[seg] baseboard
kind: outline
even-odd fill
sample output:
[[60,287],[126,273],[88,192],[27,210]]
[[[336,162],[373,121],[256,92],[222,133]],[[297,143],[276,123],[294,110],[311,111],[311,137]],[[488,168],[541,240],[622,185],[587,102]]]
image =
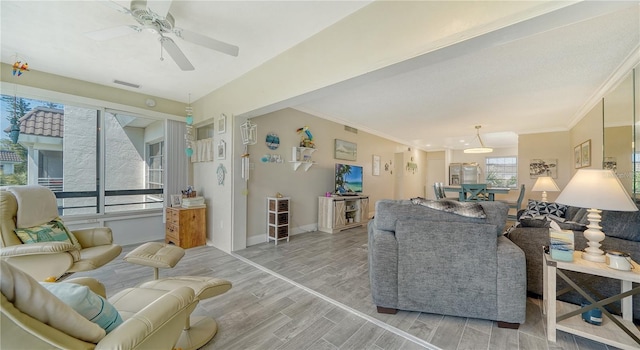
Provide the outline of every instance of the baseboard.
[[[302,233],[313,232],[317,231],[318,226],[316,222],[313,224],[306,225],[290,228],[290,235],[293,236]],[[247,237],[247,247],[263,243],[265,243],[267,240],[266,234],[262,234],[260,235],[256,235]]]

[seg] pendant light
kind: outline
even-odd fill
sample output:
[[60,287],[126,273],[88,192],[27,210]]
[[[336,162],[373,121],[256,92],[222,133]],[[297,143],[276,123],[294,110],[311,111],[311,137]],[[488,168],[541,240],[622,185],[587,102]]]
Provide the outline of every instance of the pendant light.
[[480,146],[481,147],[468,148],[464,150],[464,153],[489,153],[493,152],[493,148],[487,147],[484,144],[479,134],[479,129],[482,127],[479,125],[475,126],[475,127],[477,134],[477,139],[479,140]]

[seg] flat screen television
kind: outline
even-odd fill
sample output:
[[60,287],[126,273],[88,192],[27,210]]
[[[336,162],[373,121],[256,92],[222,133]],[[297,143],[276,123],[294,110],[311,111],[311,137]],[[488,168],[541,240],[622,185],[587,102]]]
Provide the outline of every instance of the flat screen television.
[[346,195],[357,195],[362,193],[363,187],[363,170],[362,166],[336,163],[335,168],[335,194]]

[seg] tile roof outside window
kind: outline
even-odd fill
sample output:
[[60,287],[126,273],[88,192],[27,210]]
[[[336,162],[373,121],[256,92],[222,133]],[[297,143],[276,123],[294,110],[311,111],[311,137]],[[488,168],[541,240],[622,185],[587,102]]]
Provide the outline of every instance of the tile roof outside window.
[[36,107],[19,119],[20,133],[27,135],[38,135],[43,136],[58,137],[62,138],[64,133],[64,111],[60,109],[41,107]]
[[6,150],[0,150],[0,161],[5,162],[15,162],[19,163],[23,161],[19,157],[15,152]]

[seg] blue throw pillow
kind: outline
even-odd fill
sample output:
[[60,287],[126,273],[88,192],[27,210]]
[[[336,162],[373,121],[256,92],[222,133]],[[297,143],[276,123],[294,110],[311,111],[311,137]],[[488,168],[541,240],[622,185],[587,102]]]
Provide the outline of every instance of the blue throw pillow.
[[124,322],[115,307],[102,297],[92,291],[87,286],[71,283],[53,283],[41,282],[41,285],[54,295],[81,315],[102,328],[108,333]]

